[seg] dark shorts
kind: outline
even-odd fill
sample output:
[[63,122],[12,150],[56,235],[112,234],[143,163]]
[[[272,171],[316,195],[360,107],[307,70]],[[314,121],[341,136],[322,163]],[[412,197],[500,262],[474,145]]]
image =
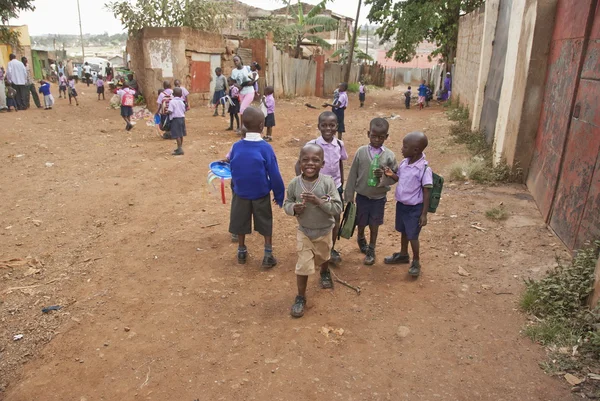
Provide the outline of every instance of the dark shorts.
[[130,106],[121,106],[121,116],[124,117],[129,117],[133,115],[133,108]]
[[262,198],[254,200],[244,199],[237,196],[234,191],[231,206],[229,232],[233,234],[243,235],[252,233],[252,218],[254,221],[254,230],[265,236],[272,236],[273,226],[273,219],[270,194]]
[[275,118],[274,113],[270,113],[272,114],[268,114],[265,119],[265,127],[273,127],[276,125],[275,122]]
[[213,98],[212,104],[216,105],[220,103],[220,99],[224,97],[225,95],[225,91],[223,90],[219,91],[215,91]]
[[408,240],[417,240],[419,236],[421,229],[419,224],[419,220],[423,210],[423,204],[413,205],[405,205],[400,202],[396,202],[396,214],[395,227],[398,232],[405,234]]
[[60,85],[59,87],[59,91],[66,91],[67,89],[67,87],[63,85]]
[[372,225],[379,226],[384,223],[385,205],[387,201],[385,197],[380,199],[371,199],[358,193],[356,196],[356,225],[360,227],[364,227]]
[[16,109],[17,107],[17,103],[15,99],[13,98],[7,98],[7,107],[12,107]]
[[85,77],[88,81],[91,77],[91,74],[89,73],[85,73]]
[[345,131],[345,124],[344,120],[345,112],[345,108],[340,109],[336,108],[333,108],[334,115],[335,114],[336,114],[338,121],[338,133],[344,133]]
[[232,99],[233,105],[229,103],[228,112],[231,114],[236,115],[234,114],[239,114],[240,108],[240,104],[239,99],[235,98],[236,99]]
[[73,88],[68,91],[68,93],[70,98],[73,97],[77,97],[78,95],[76,89]]
[[97,87],[97,94],[103,94],[105,93],[105,89],[103,85],[102,87]]
[[186,131],[185,118],[173,118],[171,121],[170,131],[171,135],[171,138],[174,139],[181,138],[187,135]]
[[364,102],[366,97],[366,94],[364,93],[359,93],[359,100],[362,102]]

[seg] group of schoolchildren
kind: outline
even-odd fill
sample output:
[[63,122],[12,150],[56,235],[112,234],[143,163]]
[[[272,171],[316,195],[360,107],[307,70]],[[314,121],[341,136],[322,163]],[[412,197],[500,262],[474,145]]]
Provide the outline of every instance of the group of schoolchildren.
[[[239,264],[246,264],[248,252],[244,238],[252,232],[252,219],[256,231],[266,238],[262,268],[271,268],[278,264],[272,249],[273,219],[270,193],[273,192],[273,202],[298,220],[297,243],[298,258],[295,269],[298,293],[291,309],[291,315],[296,318],[305,315],[307,279],[320,267],[320,286],[327,290],[334,286],[328,264],[338,265],[342,263],[341,255],[334,249],[340,225],[340,216],[344,210],[342,198],[348,203],[347,209],[356,207],[357,244],[359,251],[365,254],[364,264],[370,266],[376,263],[376,247],[379,226],[383,225],[387,193],[395,183],[396,216],[395,227],[401,234],[400,251],[384,259],[384,264],[410,264],[409,275],[416,277],[420,276],[419,233],[426,224],[433,176],[423,153],[428,144],[427,136],[420,132],[412,132],[404,137],[402,151],[403,159],[399,164],[393,151],[383,146],[389,135],[389,122],[381,118],[372,119],[367,134],[368,144],[359,148],[354,157],[347,179],[344,179],[344,161],[349,159],[342,139],[344,111],[348,104],[346,92],[347,84],[341,83],[333,104],[327,104],[334,110],[321,113],[318,120],[319,138],[310,141],[302,148],[296,166],[296,176],[289,184],[286,191],[273,148],[262,137],[265,121],[263,112],[253,107],[246,108],[241,117],[245,131],[242,139],[233,145],[226,159],[231,168],[233,197],[231,207],[229,231],[238,243],[237,258]],[[409,242],[412,249],[412,264],[408,251]],[[367,240],[366,230],[368,226],[370,235]]]
[[[77,93],[75,89],[75,78],[67,79],[63,73],[59,73],[59,98],[63,98],[63,93],[66,100],[67,96],[67,89],[68,93],[69,103],[71,104],[73,97],[77,105],[79,105],[77,98]],[[51,110],[54,105],[55,100],[51,92],[51,86],[49,82],[42,79],[39,83],[38,93],[42,94],[44,98],[44,110]],[[16,93],[15,89],[9,86],[6,93],[7,99],[7,108],[9,112],[13,109],[18,112],[16,101]]]
[[[418,106],[420,111],[425,107],[429,107],[429,103],[433,98],[433,92],[431,88],[427,85],[425,80],[422,80],[420,85],[418,88]],[[407,91],[404,92],[405,100],[405,105],[406,109],[410,109],[412,97],[412,90],[411,86],[408,86]]]

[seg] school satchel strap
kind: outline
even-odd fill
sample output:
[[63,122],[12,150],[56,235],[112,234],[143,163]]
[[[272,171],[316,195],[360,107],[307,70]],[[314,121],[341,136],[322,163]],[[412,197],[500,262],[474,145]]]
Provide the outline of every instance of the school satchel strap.
[[338,232],[338,239],[342,238],[349,239],[352,237],[355,229],[356,209],[356,205],[352,202],[348,202],[347,206],[346,206],[342,220],[340,224],[340,228]]
[[[431,213],[435,213],[439,205],[441,198],[444,182],[444,178],[437,174],[432,171],[432,180],[433,184],[430,193],[430,202],[428,212]],[[427,168],[431,169],[428,165],[423,173],[422,181]]]

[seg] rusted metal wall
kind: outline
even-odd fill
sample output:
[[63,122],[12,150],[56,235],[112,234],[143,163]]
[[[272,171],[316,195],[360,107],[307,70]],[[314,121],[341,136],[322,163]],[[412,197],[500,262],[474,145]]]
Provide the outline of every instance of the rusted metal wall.
[[499,8],[498,17],[490,67],[484,93],[484,98],[480,122],[480,128],[484,130],[487,142],[492,144],[494,137],[499,107],[499,103],[504,77],[504,69],[508,44],[508,37],[511,14],[512,0],[501,0]]
[[544,98],[533,158],[528,175],[527,184],[544,217],[557,234],[571,250],[580,247],[584,241],[600,238],[600,114],[598,106],[600,102],[600,12],[597,0],[560,0],[558,6],[549,59]]

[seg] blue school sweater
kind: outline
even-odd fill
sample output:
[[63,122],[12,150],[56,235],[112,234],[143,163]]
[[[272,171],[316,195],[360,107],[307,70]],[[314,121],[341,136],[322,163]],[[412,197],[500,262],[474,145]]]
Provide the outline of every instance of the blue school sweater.
[[39,93],[41,93],[45,96],[47,96],[51,94],[51,90],[50,84],[46,82],[47,83],[42,84],[39,89]]
[[285,195],[285,187],[279,169],[275,153],[271,145],[264,141],[254,141],[240,140],[233,145],[230,156],[230,161],[232,176],[233,190],[240,198],[254,200],[267,196],[272,190],[274,194],[274,198],[279,206],[282,206]]

